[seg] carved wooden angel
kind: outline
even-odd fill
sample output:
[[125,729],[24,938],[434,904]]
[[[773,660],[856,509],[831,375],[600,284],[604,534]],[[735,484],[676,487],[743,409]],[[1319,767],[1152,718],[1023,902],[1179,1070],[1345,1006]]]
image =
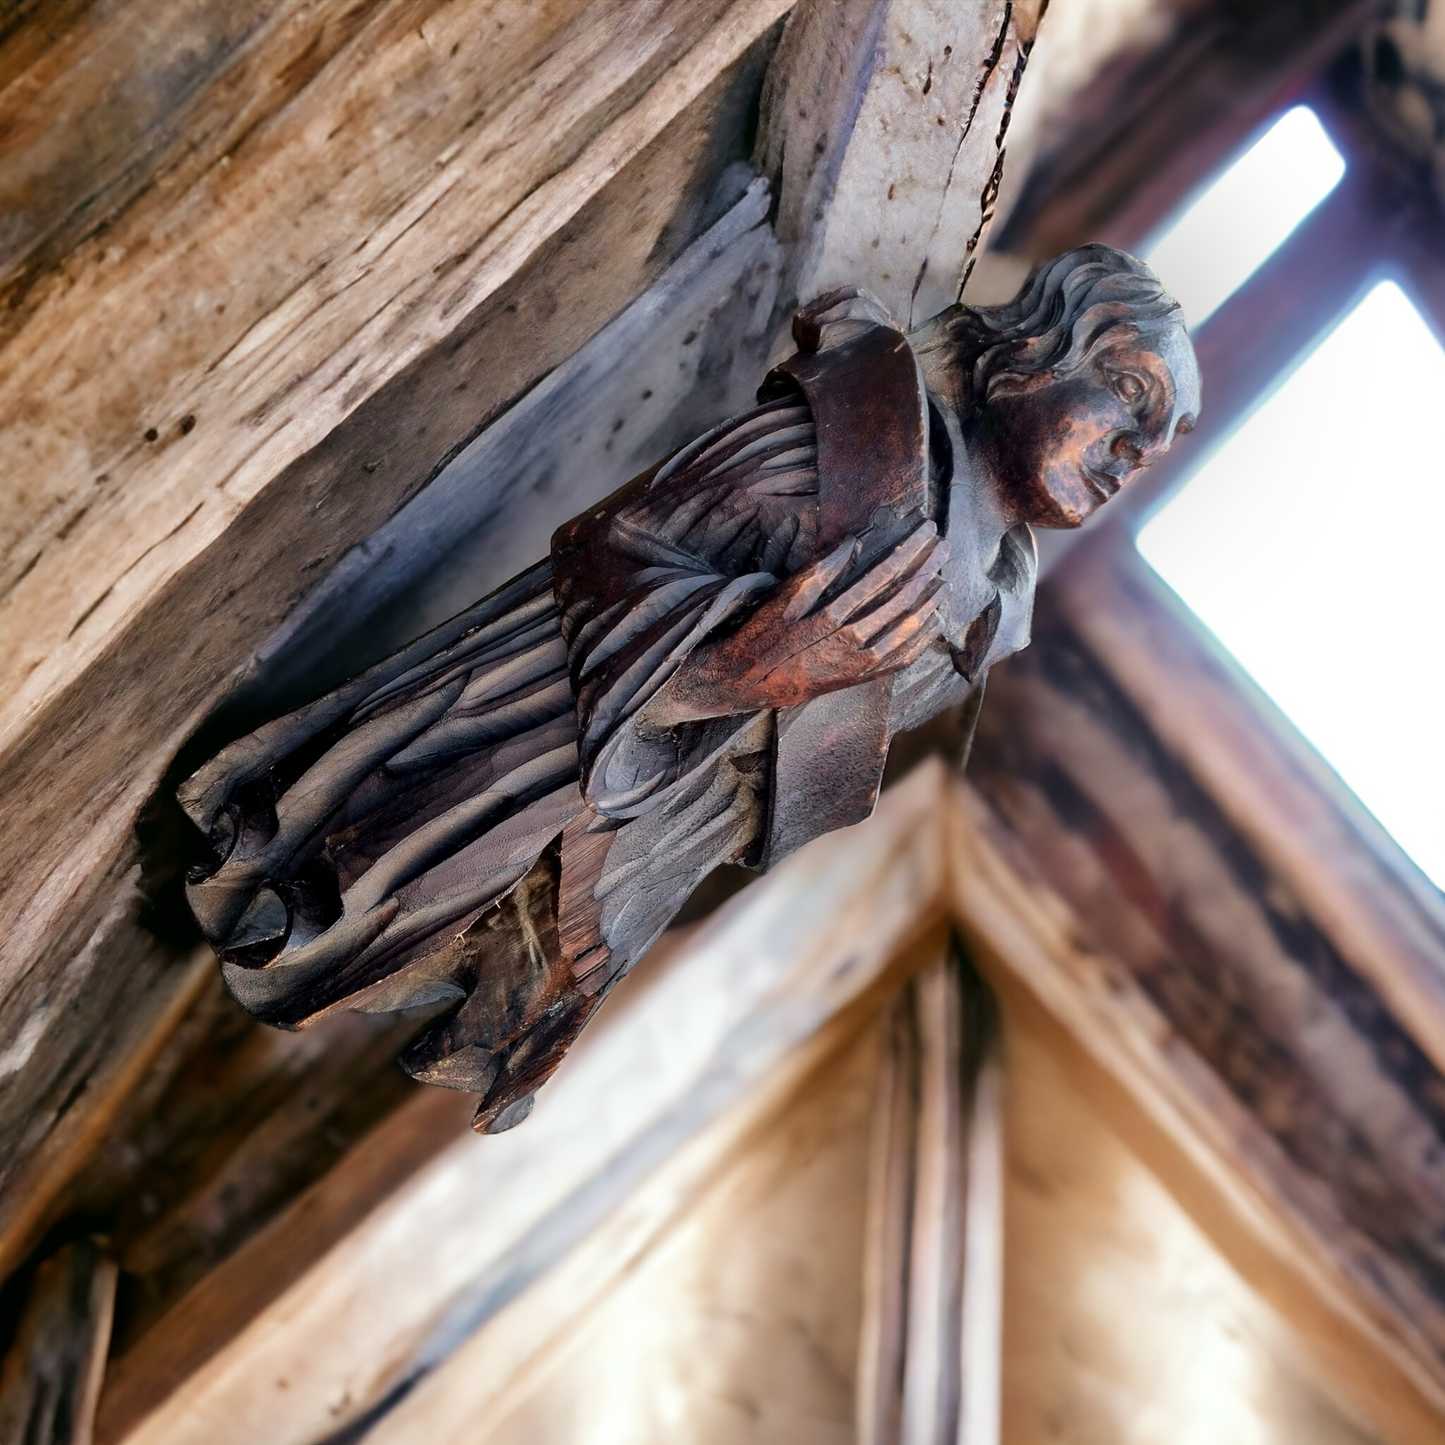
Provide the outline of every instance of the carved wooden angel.
[[868,293],[851,288],[819,298],[795,319],[798,352],[766,378],[756,407],[702,436],[556,532],[550,556],[459,616],[335,691],[233,743],[182,785],[180,800],[213,852],[188,882],[188,898],[238,1001],[266,1023],[298,1027],[339,1008],[385,1011],[452,999],[456,1003],[401,1059],[416,1078],[480,1093],[478,1129],[513,1125],[608,991],[656,939],[696,885],[723,861],[764,869],[815,836],[869,816],[891,736],[962,700],[992,663],[1027,644],[1036,565],[1031,526],[1075,527],[1194,422],[1199,376],[1179,310],[1144,264],[1095,244],[1044,265],[1010,305],[952,308],[906,337]]

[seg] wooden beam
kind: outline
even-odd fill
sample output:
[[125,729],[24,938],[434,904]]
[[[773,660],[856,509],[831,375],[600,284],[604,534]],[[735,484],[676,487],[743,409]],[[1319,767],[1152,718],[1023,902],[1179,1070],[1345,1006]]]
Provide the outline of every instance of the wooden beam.
[[1151,44],[1121,50],[1049,124],[1037,159],[997,241],[1002,251],[1025,254],[1036,264],[1065,249],[1096,239],[1136,251],[1177,207],[1246,144],[1267,119],[1296,97],[1388,7],[1377,0],[1275,0],[1264,6],[1220,0],[1182,0],[1165,8],[1166,37],[1151,36]]
[[857,1445],[895,1445],[901,1428],[903,1383],[905,1374],[909,1243],[918,1110],[916,1013],[912,989],[908,988],[884,1015],[871,1135],[863,1262],[863,1311],[855,1392]]
[[856,1384],[857,1437],[861,1445],[998,1445],[1000,1422],[1002,1215],[1001,1123],[994,999],[952,939],[941,935],[884,1020],[869,1175],[863,1317]]
[[966,1164],[968,1191],[964,1222],[964,1284],[961,1327],[961,1376],[965,1386],[958,1421],[957,1445],[1000,1445],[1003,1438],[1004,1278],[1007,1265],[1005,1219],[1005,1117],[1006,1065],[995,1039],[985,1051],[973,1088]]
[[111,1353],[123,1356],[185,1293],[348,1154],[420,1089],[394,1066],[395,1054],[416,1036],[419,1019],[345,1015],[304,1033],[285,1033],[255,1024],[226,994],[213,965],[205,970],[205,988],[153,1065],[117,1113],[90,1162],[69,1182],[49,1213],[54,1226],[79,1217],[103,1229],[127,1284],[115,1324]]
[[37,1267],[13,1343],[0,1366],[0,1438],[26,1445],[92,1445],[94,1416],[105,1366],[118,1272],[97,1240],[84,1240],[64,1245]]
[[[30,289],[20,324],[0,341],[6,414],[11,585],[0,603],[0,674],[9,679],[0,713],[0,787],[11,825],[1,843],[0,1058],[23,1040],[28,1053],[0,1112],[0,1158],[9,1180],[105,1062],[164,1010],[171,956],[134,926],[135,820],[187,736],[326,564],[374,530],[450,453],[647,287],[694,233],[732,142],[718,149],[722,116],[742,125],[729,77],[786,12],[789,0],[497,5],[480,26],[473,7],[396,3],[365,9],[339,39],[334,9],[299,6],[288,24],[258,29],[241,59],[192,101],[184,131],[147,187]],[[297,32],[310,26],[317,66],[292,65]],[[85,75],[59,76],[83,110]]]
[[[32,466],[42,467],[40,435],[57,431],[61,407],[84,452],[48,460],[44,489],[20,474],[11,493],[15,568],[25,574],[6,599],[29,623],[0,656],[0,669],[23,690],[6,698],[4,736],[21,727],[57,683],[75,677],[162,578],[199,554],[243,505],[409,363],[447,337],[784,13],[787,0],[706,0],[698,5],[603,4],[578,15],[568,7],[520,7],[482,27],[463,9],[419,27],[405,5],[382,6],[327,68],[326,79],[256,130],[208,157],[209,171],[172,182],[163,240],[112,224],[104,243],[117,255],[109,268],[80,256],[78,283],[45,299],[6,346],[6,393],[29,402]],[[108,394],[120,380],[102,358],[127,345],[155,353],[132,435],[89,437],[84,429],[110,411],[133,412]],[[273,295],[274,248],[246,255],[245,243],[299,210],[306,226],[285,228],[292,277]],[[376,135],[374,97],[389,94],[388,126],[426,149],[403,170],[394,151],[378,172],[373,149],[398,139]],[[59,528],[30,515],[37,497],[86,496],[95,483],[88,461],[109,467],[103,493],[83,508],[51,502]],[[324,130],[330,168],[348,184],[313,199],[314,174],[303,162]],[[198,325],[157,328],[157,317],[174,307],[206,319]],[[416,136],[411,114],[429,105],[442,108]],[[97,303],[112,325],[93,326]],[[182,430],[176,408],[197,419]],[[156,225],[159,198],[143,220]]]
[[208,952],[191,958],[178,977],[163,977],[156,1000],[136,1000],[134,1029],[121,1032],[118,1047],[84,1083],[81,1094],[49,1130],[44,1146],[31,1153],[16,1171],[14,1186],[0,1198],[0,1278],[9,1276],[55,1221],[56,1203],[98,1148],[196,1001],[213,981],[214,963]]
[[1083,550],[1049,582],[1044,616],[1073,633],[1081,650],[1097,661],[1158,747],[1182,767],[1267,869],[1382,1003],[1386,1017],[1422,1051],[1437,1073],[1445,1067],[1445,899],[1298,733],[1136,553],[1134,547]]
[[458,1142],[383,1204],[122,1438],[134,1445],[266,1440],[274,1445],[317,1441],[410,1392],[503,1304],[587,1235],[664,1162],[731,1104],[746,1097],[839,1015],[875,1009],[889,969],[912,940],[936,921],[942,886],[938,800],[945,783],[935,762],[886,795],[872,824],[823,838],[733,901],[687,952],[686,966],[670,969],[630,1005],[625,1028],[588,1033],[540,1097],[525,1129]]
[[947,0],[901,0],[841,7],[824,0],[804,0],[789,21],[765,90],[757,163],[779,191],[778,235],[789,257],[782,290],[785,306],[840,285],[863,285],[876,293],[904,328],[916,326],[957,299],[971,260],[987,232],[1004,161],[1004,137],[1043,5],[995,0],[964,7]]
[[96,1439],[101,1442],[120,1440],[315,1265],[325,1254],[444,1149],[466,1135],[475,1105],[469,1096],[435,1089],[417,1089],[412,1098],[377,1125],[310,1187],[207,1274],[126,1349],[120,1350],[107,1367],[96,1425]]
[[[1308,892],[1227,811],[1244,796],[1193,770],[1203,752],[1229,757],[1208,717],[1210,691],[1181,685],[1179,629],[1165,632],[1176,654],[1143,694],[1159,708],[1167,690],[1174,724],[1154,734],[1131,697],[1144,669],[1110,672],[1118,652],[1100,657],[1073,629],[1074,607],[1044,597],[1032,649],[992,679],[970,774],[989,806],[974,807],[955,881],[961,915],[1074,1035],[1211,1183],[1214,1209],[1245,1220],[1283,1271],[1408,1380],[1417,1399],[1445,1403],[1445,1302],[1432,1252],[1441,1227],[1442,1072],[1415,1040],[1440,1023],[1441,1003],[1416,994],[1417,1014],[1398,1013],[1378,989],[1381,975],[1403,959],[1397,934],[1394,959],[1344,952],[1336,926],[1362,896],[1340,864],[1358,861],[1358,850],[1320,868]],[[1410,930],[1431,926],[1399,890],[1375,904]],[[1327,802],[1301,778],[1282,791],[1322,816]],[[1138,615],[1102,594],[1094,600],[1118,620]],[[1012,884],[997,868],[1006,853]]]
[[[9,6],[0,50],[0,121],[8,142],[0,162],[0,195],[7,222],[0,248],[0,278],[9,335],[75,253],[164,175],[179,140],[213,144],[218,126],[233,139],[292,100],[354,35],[365,18],[360,9],[336,9],[319,24],[287,0],[244,0],[222,7],[140,0],[123,15],[110,6],[72,0],[66,4]],[[243,113],[228,117],[218,93]]]
[[[797,1146],[822,1102],[815,1091],[836,1087],[835,1068],[861,1047],[867,1060],[871,1017],[852,1009],[832,1021],[687,1142],[591,1233],[518,1298],[504,1306],[373,1428],[367,1445],[407,1445],[421,1438],[431,1445],[472,1445],[481,1440],[516,1438],[513,1412],[556,1384],[559,1361],[567,1361],[568,1346],[585,1331],[595,1337],[613,1322],[612,1298],[632,1285],[681,1230],[697,1227],[699,1215],[724,1216],[728,1233],[760,1229],[747,1206],[757,1201],[727,1193],[733,1175],[762,1153],[798,1166]],[[743,1357],[690,1359],[697,1337],[681,1335],[675,1347],[678,1373],[700,1409],[708,1410],[721,1390],[754,1393],[758,1359],[778,1347],[763,1318],[749,1314]],[[818,1368],[836,1380],[837,1357],[806,1324],[819,1305],[790,1297],[776,1302],[787,1333],[810,1358],[826,1351],[829,1360]],[[624,1437],[629,1422],[642,1429],[645,1416],[629,1418],[625,1394],[604,1384],[601,1394],[612,1410],[603,1421],[588,1417],[590,1428]],[[657,1355],[642,1353],[631,1370],[644,1410],[658,1397]],[[851,1214],[850,1201],[828,1200],[829,1220],[811,1219],[809,1233],[827,1235]],[[796,1376],[763,1406],[772,1420],[784,1413]],[[721,1312],[724,1300],[692,1301],[700,1311]],[[925,943],[900,962],[904,969],[925,955]],[[717,1331],[725,1340],[736,1327],[730,1320]],[[845,1253],[836,1265],[844,1272],[853,1262]],[[707,1256],[716,1241],[693,1247]],[[809,1408],[803,1418],[812,1426],[818,1418]],[[730,1280],[723,1293],[736,1297]]]

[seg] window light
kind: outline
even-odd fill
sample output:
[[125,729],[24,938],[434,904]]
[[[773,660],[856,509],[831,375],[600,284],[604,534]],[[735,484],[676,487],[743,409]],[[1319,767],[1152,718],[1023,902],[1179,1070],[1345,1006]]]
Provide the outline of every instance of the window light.
[[1445,452],[1439,445],[1438,417],[1445,400],[1445,351],[1398,285],[1383,281],[1367,296],[1142,531],[1141,553],[1252,675],[1436,884],[1445,887],[1445,563],[1441,563],[1445,502]]
[[1182,306],[1188,325],[1197,327],[1277,249],[1307,214],[1333,189],[1344,173],[1345,163],[1311,109],[1301,106],[1289,111],[1251,148],[1198,197],[1144,256]]

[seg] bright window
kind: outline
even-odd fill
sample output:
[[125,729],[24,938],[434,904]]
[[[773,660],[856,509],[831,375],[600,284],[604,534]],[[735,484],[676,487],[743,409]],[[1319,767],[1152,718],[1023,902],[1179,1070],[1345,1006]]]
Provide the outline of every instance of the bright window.
[[1198,326],[1268,258],[1343,176],[1345,163],[1311,110],[1302,106],[1288,111],[1260,140],[1201,194],[1144,255],[1181,306],[1190,327]]
[[1399,286],[1384,281],[1369,294],[1141,532],[1138,545],[1148,561],[1245,667],[1426,873],[1445,888],[1445,450],[1437,427],[1445,410],[1445,351]]

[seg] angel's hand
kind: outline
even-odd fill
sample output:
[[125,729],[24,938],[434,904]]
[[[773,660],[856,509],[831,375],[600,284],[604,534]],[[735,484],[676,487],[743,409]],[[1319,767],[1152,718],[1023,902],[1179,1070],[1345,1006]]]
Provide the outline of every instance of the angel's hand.
[[941,633],[936,608],[948,549],[931,522],[925,522],[873,565],[864,575],[829,600],[825,600],[856,559],[857,543],[852,538],[791,578],[756,609],[734,633],[698,649],[648,709],[653,720],[664,725],[687,719],[787,706],[902,669],[918,658]]

